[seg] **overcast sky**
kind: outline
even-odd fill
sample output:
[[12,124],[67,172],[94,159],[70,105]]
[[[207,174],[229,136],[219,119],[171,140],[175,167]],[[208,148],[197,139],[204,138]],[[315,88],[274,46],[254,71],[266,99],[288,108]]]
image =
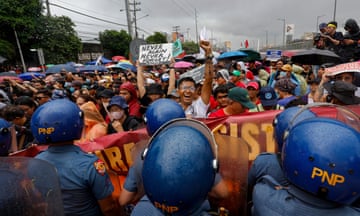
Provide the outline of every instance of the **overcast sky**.
[[[196,32],[196,19],[198,32],[206,26],[209,38],[213,38],[215,43],[223,43],[231,40],[232,49],[237,49],[247,38],[251,47],[257,49],[257,40],[261,46],[266,45],[266,37],[269,44],[282,45],[284,23],[281,19],[285,19],[285,24],[295,24],[294,35],[295,39],[301,38],[305,32],[316,32],[316,24],[333,20],[335,4],[336,8],[335,19],[338,23],[338,30],[343,31],[344,23],[348,18],[352,18],[360,22],[360,0],[237,0],[136,0],[142,4],[136,6],[142,10],[137,12],[137,24],[140,37],[146,37],[156,31],[171,33],[176,25],[184,35],[185,39],[195,40]],[[125,9],[125,0],[84,0],[80,1],[66,0],[48,0],[51,3],[102,19],[121,24],[125,26],[111,24],[76,14],[56,6],[50,5],[51,15],[65,15],[70,17],[77,26],[76,29],[83,40],[90,40],[97,37],[98,32],[106,29],[127,30],[126,12],[120,10]],[[197,15],[195,20],[195,10]]]

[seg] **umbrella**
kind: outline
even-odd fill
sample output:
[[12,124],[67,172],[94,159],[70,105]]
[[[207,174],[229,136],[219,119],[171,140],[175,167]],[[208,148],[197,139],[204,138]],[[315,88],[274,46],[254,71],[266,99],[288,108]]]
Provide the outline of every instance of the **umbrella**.
[[112,59],[113,62],[118,62],[122,60],[126,60],[126,57],[122,56],[113,56]]
[[30,72],[39,72],[43,70],[39,67],[29,67],[28,70]]
[[295,54],[291,57],[291,61],[295,63],[305,64],[312,65],[320,65],[326,63],[339,63],[341,60],[339,56],[333,52],[328,50],[314,49],[309,49],[311,50],[306,50]]
[[111,67],[114,68],[118,68],[123,69],[125,70],[130,69],[134,66],[129,62],[120,62],[115,65]]
[[79,70],[79,72],[96,72],[94,71],[103,72],[107,72],[108,70],[105,66],[95,65],[85,65],[84,67],[80,67]]
[[239,51],[246,53],[248,56],[241,60],[246,61],[257,61],[261,60],[261,54],[258,52],[252,49],[247,48],[243,48],[238,50]]
[[220,60],[232,60],[241,59],[248,56],[247,54],[241,51],[227,51],[229,52],[225,52],[220,55],[217,59]]
[[25,81],[30,81],[34,78],[36,77],[37,78],[45,78],[45,74],[33,72],[24,72],[26,73],[19,74],[18,77],[19,78]]
[[16,73],[14,72],[1,72],[0,75],[0,82],[2,82],[6,80],[14,80],[23,81],[19,78],[18,78]]
[[189,68],[194,66],[194,64],[190,62],[184,61],[178,61],[180,62],[175,62],[174,67],[175,68]]
[[50,74],[59,73],[63,70],[66,70],[68,72],[77,72],[76,68],[74,66],[67,64],[57,64],[59,65],[55,65],[51,67],[46,70],[46,74]]

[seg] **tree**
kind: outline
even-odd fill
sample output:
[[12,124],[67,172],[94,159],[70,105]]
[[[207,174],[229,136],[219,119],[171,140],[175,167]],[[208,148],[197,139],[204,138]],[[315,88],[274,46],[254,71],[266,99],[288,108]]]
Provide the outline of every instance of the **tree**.
[[182,43],[182,47],[186,54],[194,54],[199,53],[199,45],[196,43],[192,41],[188,41],[190,42],[186,42]]
[[128,56],[129,54],[129,45],[131,41],[132,40],[130,35],[124,30],[119,31],[113,30],[105,30],[104,32],[100,32],[100,36],[99,38],[102,45],[105,53],[108,53],[109,57],[117,55]]
[[167,40],[166,35],[163,34],[159,32],[156,32],[152,35],[151,35],[146,38],[146,42],[149,44],[156,44],[167,43]]
[[65,62],[73,61],[77,62],[78,58],[78,52],[79,54],[82,46],[81,41],[74,29],[74,24],[69,17],[64,16],[56,17],[45,17],[43,16],[41,20],[41,26],[38,26],[37,30],[38,34],[36,42],[34,41],[32,48],[43,48],[44,52],[45,61],[49,63],[56,64],[67,63]]

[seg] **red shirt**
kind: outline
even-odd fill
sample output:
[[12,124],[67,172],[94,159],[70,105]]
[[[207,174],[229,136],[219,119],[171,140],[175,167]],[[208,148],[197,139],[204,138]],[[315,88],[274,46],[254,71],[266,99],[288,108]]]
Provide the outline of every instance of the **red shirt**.
[[209,114],[208,117],[222,117],[227,116],[224,111],[224,108],[220,108],[222,109],[219,109]]

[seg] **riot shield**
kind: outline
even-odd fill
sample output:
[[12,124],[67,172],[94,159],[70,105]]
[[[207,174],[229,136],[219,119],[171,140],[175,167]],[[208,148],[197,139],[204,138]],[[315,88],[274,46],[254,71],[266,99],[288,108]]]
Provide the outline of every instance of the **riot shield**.
[[226,183],[227,187],[229,191],[229,195],[226,199],[222,200],[216,200],[210,197],[210,202],[213,208],[221,209],[225,208],[228,215],[246,215],[247,201],[247,186],[248,164],[248,145],[243,139],[220,134],[218,131],[213,131],[214,136],[218,146],[218,157],[220,167],[219,172],[221,176]]
[[0,160],[0,210],[0,214],[5,216],[23,215],[30,216],[34,215],[41,216],[60,216],[64,215],[59,179],[54,166],[45,161],[28,157],[1,157]]

